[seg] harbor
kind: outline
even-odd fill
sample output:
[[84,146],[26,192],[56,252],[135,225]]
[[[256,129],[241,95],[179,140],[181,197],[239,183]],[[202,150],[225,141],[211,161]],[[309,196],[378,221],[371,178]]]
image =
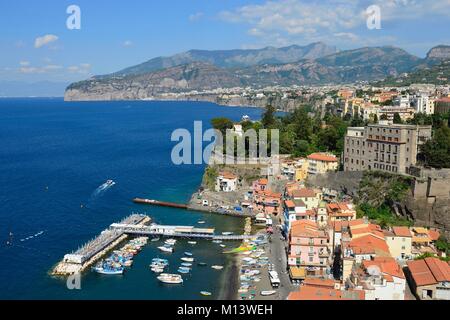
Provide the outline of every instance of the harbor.
[[255,238],[247,231],[243,234],[235,234],[225,232],[221,234],[215,234],[215,228],[199,228],[192,226],[181,226],[161,225],[155,224],[147,225],[152,221],[149,216],[138,214],[134,214],[119,222],[111,224],[108,229],[102,231],[100,235],[89,242],[74,252],[65,255],[62,261],[58,263],[51,273],[53,275],[65,276],[78,273],[85,271],[110,252],[121,243],[129,237],[150,237],[154,238],[161,237],[179,238],[186,239],[197,239],[215,241],[219,242],[224,241],[243,241]]

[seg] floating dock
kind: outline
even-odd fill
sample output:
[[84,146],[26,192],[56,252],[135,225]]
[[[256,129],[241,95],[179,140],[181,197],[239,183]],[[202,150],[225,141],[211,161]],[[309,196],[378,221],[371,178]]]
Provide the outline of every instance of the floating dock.
[[[79,273],[84,271],[104,256],[115,247],[125,240],[128,236],[127,234],[119,230],[110,228],[101,232],[99,236],[90,241],[74,252],[65,255],[62,261],[58,263],[51,273],[53,275],[69,275]],[[144,215],[134,214],[120,221],[121,224],[126,224],[132,226],[143,226],[151,220],[148,216]]]

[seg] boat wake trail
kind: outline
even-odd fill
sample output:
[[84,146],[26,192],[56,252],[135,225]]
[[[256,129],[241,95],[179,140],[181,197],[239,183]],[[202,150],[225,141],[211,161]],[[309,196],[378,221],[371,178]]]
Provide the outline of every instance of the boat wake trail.
[[96,189],[91,195],[90,199],[91,201],[93,200],[105,192],[116,184],[114,181],[110,180],[109,180],[103,184]]
[[29,236],[25,238],[20,239],[20,242],[25,242],[41,236],[46,232],[44,231],[39,231],[39,232],[33,235]]

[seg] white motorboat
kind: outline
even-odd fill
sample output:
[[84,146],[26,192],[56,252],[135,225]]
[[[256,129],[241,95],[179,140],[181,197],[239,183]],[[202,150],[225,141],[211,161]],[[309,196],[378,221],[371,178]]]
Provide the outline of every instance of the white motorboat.
[[172,248],[174,247],[166,246],[161,246],[157,248],[159,249],[159,250],[163,252],[172,253],[174,249]]
[[198,243],[195,241],[188,241],[188,244],[192,245],[196,245]]
[[177,240],[173,239],[169,239],[165,241],[165,244],[169,245],[173,245],[172,246],[176,244]]
[[194,261],[194,258],[190,257],[182,257],[181,260],[185,262],[190,262],[190,263]]
[[210,268],[217,270],[221,270],[225,267],[217,265],[216,265],[214,265]]
[[166,274],[162,273],[156,278],[160,281],[164,283],[171,284],[182,284],[183,282],[181,275],[175,274]]
[[273,290],[269,291],[261,291],[261,296],[269,296],[273,295],[277,293],[277,291]]

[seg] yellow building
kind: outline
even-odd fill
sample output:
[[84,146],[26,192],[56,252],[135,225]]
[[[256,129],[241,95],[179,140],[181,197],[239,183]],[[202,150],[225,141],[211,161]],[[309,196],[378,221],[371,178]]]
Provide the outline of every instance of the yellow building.
[[412,235],[408,227],[393,227],[393,230],[385,232],[385,240],[388,245],[391,256],[396,259],[403,260],[410,259],[412,255]]
[[337,171],[338,167],[338,159],[334,155],[325,153],[314,153],[308,156],[308,174],[323,174],[329,171]]

